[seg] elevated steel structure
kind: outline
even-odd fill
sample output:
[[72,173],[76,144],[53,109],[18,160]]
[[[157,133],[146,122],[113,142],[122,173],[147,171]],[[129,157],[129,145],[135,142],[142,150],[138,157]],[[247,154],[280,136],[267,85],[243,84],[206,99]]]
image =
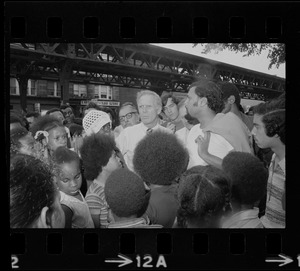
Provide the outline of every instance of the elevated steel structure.
[[92,83],[137,88],[147,88],[160,93],[164,91],[186,92],[188,85],[192,82],[201,78],[206,78],[214,80],[229,81],[235,84],[240,90],[242,94],[265,99],[274,97],[285,91],[285,79],[224,63],[148,44],[139,44],[73,43],[11,43],[10,48],[10,74],[24,84],[27,79],[52,79],[61,80],[63,100],[68,101],[68,82]]

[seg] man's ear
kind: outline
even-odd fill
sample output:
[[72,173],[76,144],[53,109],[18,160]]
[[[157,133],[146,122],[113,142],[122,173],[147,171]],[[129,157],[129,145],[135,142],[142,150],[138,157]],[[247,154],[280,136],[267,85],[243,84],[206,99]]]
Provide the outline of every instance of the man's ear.
[[41,211],[40,215],[37,221],[37,227],[40,228],[51,228],[50,223],[48,216],[48,214],[49,208],[45,206]]
[[205,106],[203,105],[207,105],[207,98],[206,97],[202,97],[200,98],[199,96],[198,105]]

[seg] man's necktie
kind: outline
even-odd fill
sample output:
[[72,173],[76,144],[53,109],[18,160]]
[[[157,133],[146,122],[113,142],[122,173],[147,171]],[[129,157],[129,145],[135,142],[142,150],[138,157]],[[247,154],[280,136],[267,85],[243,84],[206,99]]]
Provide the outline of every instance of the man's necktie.
[[152,128],[148,128],[146,132],[147,134],[148,135],[152,133],[153,129]]

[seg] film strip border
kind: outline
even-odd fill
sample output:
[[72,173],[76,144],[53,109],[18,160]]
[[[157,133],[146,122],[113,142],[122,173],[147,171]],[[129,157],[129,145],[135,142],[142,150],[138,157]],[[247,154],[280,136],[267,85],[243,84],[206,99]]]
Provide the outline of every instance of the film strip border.
[[14,269],[35,269],[39,270],[48,269],[110,269],[123,268],[138,269],[142,268],[161,269],[195,270],[210,269],[240,269],[244,270],[267,269],[279,269],[283,266],[296,269],[300,267],[300,253],[296,253],[291,244],[295,238],[281,231],[250,230],[246,231],[238,230],[191,230],[187,231],[177,230],[170,231],[166,230],[155,231],[151,230],[128,230],[90,231],[73,230],[53,231],[40,230],[16,231],[10,235],[11,264]]
[[54,41],[66,41],[77,40],[89,42],[101,41],[120,42],[188,42],[192,41],[197,42],[208,42],[230,41],[234,42],[249,41],[257,41],[282,42],[287,39],[294,40],[299,36],[296,20],[299,3],[295,2],[248,2],[244,3],[224,2],[150,2],[123,2],[50,2],[41,4],[40,2],[6,2],[5,8],[6,18],[6,32],[11,40],[25,39],[45,42]]
[[[105,2],[64,2],[60,3],[24,2],[5,2],[5,34],[6,42],[72,42],[77,41],[94,43],[101,41],[134,43],[139,42],[282,42],[287,43],[287,89],[300,89],[297,79],[300,73],[296,59],[299,54],[299,37],[300,33],[299,14],[299,2],[248,2],[243,4],[230,2],[222,3],[206,2],[185,2],[140,2],[142,3],[126,2],[113,3]],[[292,209],[297,201],[294,192],[295,183],[289,183],[287,187],[287,229],[278,231],[272,230],[245,230],[160,230],[123,230],[98,231],[54,230],[10,230],[9,268],[27,269],[123,269],[223,269],[281,269],[290,268],[298,270],[300,250],[299,224],[296,208]],[[287,158],[288,169],[293,167],[293,162]],[[295,102],[299,92],[293,92]]]

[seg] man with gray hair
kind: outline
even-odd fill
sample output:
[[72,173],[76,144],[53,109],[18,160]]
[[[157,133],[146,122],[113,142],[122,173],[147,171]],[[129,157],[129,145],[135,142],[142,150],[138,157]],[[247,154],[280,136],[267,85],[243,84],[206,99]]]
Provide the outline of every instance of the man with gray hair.
[[159,115],[162,109],[162,102],[160,96],[156,93],[152,91],[148,90],[144,90],[137,93],[137,101],[138,109],[141,121],[139,124],[124,129],[116,139],[117,145],[124,157],[125,161],[127,165],[130,170],[134,171],[132,162],[133,158],[134,151],[136,146],[140,140],[153,131],[157,130],[161,130],[166,132],[171,133],[170,129],[163,127],[159,124]]

